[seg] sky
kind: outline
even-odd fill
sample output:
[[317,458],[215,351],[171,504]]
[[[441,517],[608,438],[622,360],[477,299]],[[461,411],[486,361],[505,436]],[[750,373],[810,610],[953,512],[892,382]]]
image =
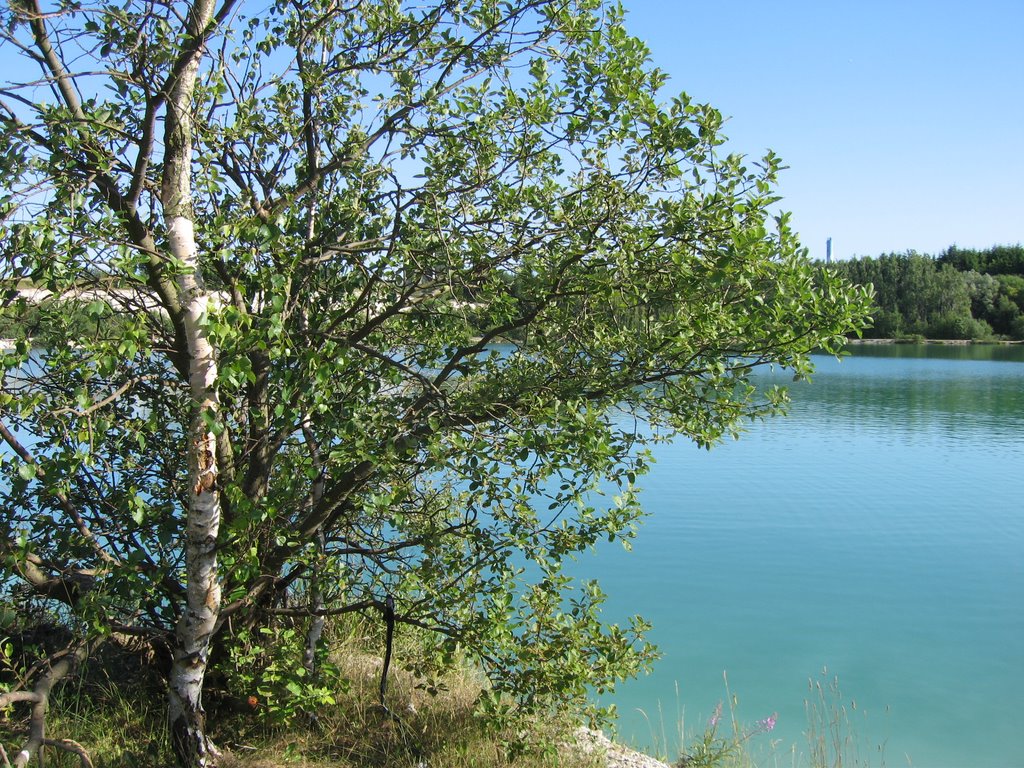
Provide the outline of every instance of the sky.
[[831,237],[833,259],[911,250],[936,256],[952,244],[969,249],[1024,242],[1024,0],[703,0],[621,0],[627,12],[626,27],[650,46],[653,64],[671,75],[667,92],[685,91],[697,101],[708,102],[729,118],[725,130],[731,150],[759,158],[770,147],[790,167],[780,178],[781,206],[793,214],[792,224],[813,257],[824,259],[827,239]]
[[729,150],[757,158],[772,148],[790,168],[780,178],[781,207],[793,213],[792,224],[813,257],[823,258],[830,237],[834,259],[912,250],[935,256],[951,245],[974,249],[1024,241],[1024,0],[636,0],[621,0],[627,12],[627,28],[650,46],[652,62],[671,76],[664,98],[684,90],[695,100],[712,104],[728,117]]

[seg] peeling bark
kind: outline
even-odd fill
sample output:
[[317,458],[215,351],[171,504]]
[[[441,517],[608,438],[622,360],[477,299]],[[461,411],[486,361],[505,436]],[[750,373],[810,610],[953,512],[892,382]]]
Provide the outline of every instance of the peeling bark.
[[186,604],[176,628],[176,644],[169,682],[169,723],[173,748],[179,764],[187,768],[205,768],[216,765],[217,751],[206,734],[202,690],[209,659],[211,641],[220,617],[221,589],[217,571],[216,547],[221,518],[217,457],[217,438],[211,426],[217,424],[220,416],[216,390],[217,365],[216,352],[205,331],[203,322],[210,301],[199,276],[196,246],[191,219],[179,215],[169,221],[171,247],[176,257],[191,268],[178,279],[181,293],[189,302],[183,309],[189,357],[189,384],[193,399],[193,411],[189,445],[190,494],[184,536],[186,564]]
[[176,641],[168,688],[168,716],[172,747],[178,764],[184,768],[209,768],[217,764],[218,751],[207,736],[202,691],[213,638],[220,616],[221,596],[216,547],[222,515],[218,482],[217,427],[221,420],[216,388],[217,354],[204,325],[212,300],[203,283],[193,219],[191,165],[193,150],[193,102],[204,37],[213,18],[213,2],[198,0],[191,7],[185,30],[190,42],[169,83],[165,124],[165,159],[161,197],[171,255],[177,265],[176,280],[180,302],[179,311],[187,346],[187,369],[192,409],[187,451],[189,460],[189,502],[183,535],[186,569],[186,601],[176,627]]

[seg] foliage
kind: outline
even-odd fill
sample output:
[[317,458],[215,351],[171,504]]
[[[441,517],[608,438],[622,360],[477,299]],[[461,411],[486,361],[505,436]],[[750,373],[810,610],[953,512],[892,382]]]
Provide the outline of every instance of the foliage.
[[1024,275],[1024,245],[997,245],[984,250],[959,248],[954,245],[946,249],[938,258],[939,264],[947,264],[962,272],[975,272],[992,275]]
[[[722,150],[721,113],[682,94],[669,99],[642,43],[625,33],[622,9],[594,0],[438,2],[274,3],[252,16],[232,2],[61,6],[49,14],[27,0],[8,6],[0,35],[38,76],[0,86],[2,280],[44,288],[97,321],[70,322],[79,312],[43,312],[45,349],[33,349],[25,328],[2,358],[2,555],[6,582],[21,582],[88,634],[126,630],[171,645],[172,740],[179,762],[210,765],[198,692],[208,664],[221,664],[225,630],[247,630],[255,649],[275,617],[354,612],[375,616],[392,596],[400,626],[428,634],[436,668],[467,651],[491,678],[490,711],[497,716],[568,705],[646,667],[653,657],[637,618],[620,627],[603,625],[597,585],[572,586],[563,562],[601,540],[629,544],[641,514],[636,487],[649,441],[679,434],[706,446],[786,404],[783,392],[756,392],[747,379],[753,366],[771,364],[808,374],[810,349],[834,350],[863,324],[868,299],[835,274],[817,276],[784,217],[770,214],[780,162],[771,152],[756,163]],[[242,658],[254,668],[281,669],[284,659],[269,650]],[[26,317],[32,302],[25,293],[8,295],[8,311]]]
[[295,661],[303,656],[306,635],[296,626],[263,626],[253,630],[243,630],[229,640],[228,653],[230,661],[224,665],[228,691],[249,707],[257,719],[269,726],[290,726],[301,716],[322,711],[336,703],[336,694],[345,690],[347,683],[333,664],[322,657],[316,667],[316,673]]
[[830,268],[859,285],[872,285],[875,296],[874,324],[865,335],[881,338],[900,338],[918,336],[939,339],[988,339],[998,336],[1024,340],[1024,293],[1020,289],[1024,282],[1024,248],[1017,246],[996,246],[984,251],[968,251],[951,247],[937,259],[914,252],[859,258],[834,263]]

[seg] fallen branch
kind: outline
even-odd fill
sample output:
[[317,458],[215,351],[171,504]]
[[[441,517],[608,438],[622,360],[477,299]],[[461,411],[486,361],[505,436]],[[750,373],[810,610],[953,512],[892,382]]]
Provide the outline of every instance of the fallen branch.
[[67,739],[56,740],[48,739],[44,739],[43,744],[77,754],[80,759],[80,764],[81,768],[95,768],[85,748],[73,740]]
[[40,676],[32,691],[17,691],[0,694],[0,708],[22,702],[28,702],[32,704],[28,728],[28,737],[21,751],[16,754],[12,765],[8,760],[6,753],[2,752],[5,768],[26,768],[33,756],[45,745],[54,747],[78,754],[83,768],[92,768],[92,763],[85,749],[74,741],[47,739],[45,735],[45,718],[49,703],[49,696],[54,685],[69,674],[103,643],[107,638],[98,638],[79,645],[72,650],[68,648],[50,657],[47,671]]

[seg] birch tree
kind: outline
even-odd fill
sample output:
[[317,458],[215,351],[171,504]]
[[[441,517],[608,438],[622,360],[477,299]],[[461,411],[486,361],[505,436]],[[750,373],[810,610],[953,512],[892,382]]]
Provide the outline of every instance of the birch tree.
[[222,512],[218,487],[217,433],[223,431],[217,395],[217,354],[206,323],[211,311],[211,297],[202,275],[192,199],[192,169],[197,76],[207,39],[213,31],[213,0],[196,0],[184,15],[181,51],[162,90],[166,93],[160,201],[166,235],[165,260],[173,264],[178,298],[177,315],[182,326],[187,364],[187,385],[191,400],[184,452],[188,455],[188,503],[184,507],[184,605],[176,625],[173,663],[168,682],[169,701],[168,716],[173,749],[182,765],[212,766],[215,752],[207,739],[202,702],[202,691],[212,639],[220,619],[221,595],[216,552]]
[[[635,483],[648,465],[646,444],[673,436],[706,446],[785,406],[785,392],[755,389],[750,371],[769,363],[807,375],[811,349],[835,350],[864,323],[867,299],[832,273],[814,270],[776,203],[777,156],[754,159],[726,152],[721,113],[682,94],[671,96],[642,43],[626,34],[622,9],[597,0],[315,0],[251,7],[228,0],[87,6],[11,0],[3,16],[0,98],[0,234],[6,318],[15,320],[1,394],[3,574],[89,634],[127,631],[171,646],[168,720],[176,757],[182,766],[216,765],[201,698],[214,647],[230,648],[230,635],[284,615],[318,628],[324,616],[395,608],[395,620],[435,650],[439,665],[466,649],[494,681],[480,703],[494,713],[573,704],[644,668],[653,657],[639,619],[621,626],[601,623],[599,586],[574,584],[561,568],[566,559],[604,539],[628,543],[642,514]],[[295,668],[313,669],[311,649],[298,643]]]

